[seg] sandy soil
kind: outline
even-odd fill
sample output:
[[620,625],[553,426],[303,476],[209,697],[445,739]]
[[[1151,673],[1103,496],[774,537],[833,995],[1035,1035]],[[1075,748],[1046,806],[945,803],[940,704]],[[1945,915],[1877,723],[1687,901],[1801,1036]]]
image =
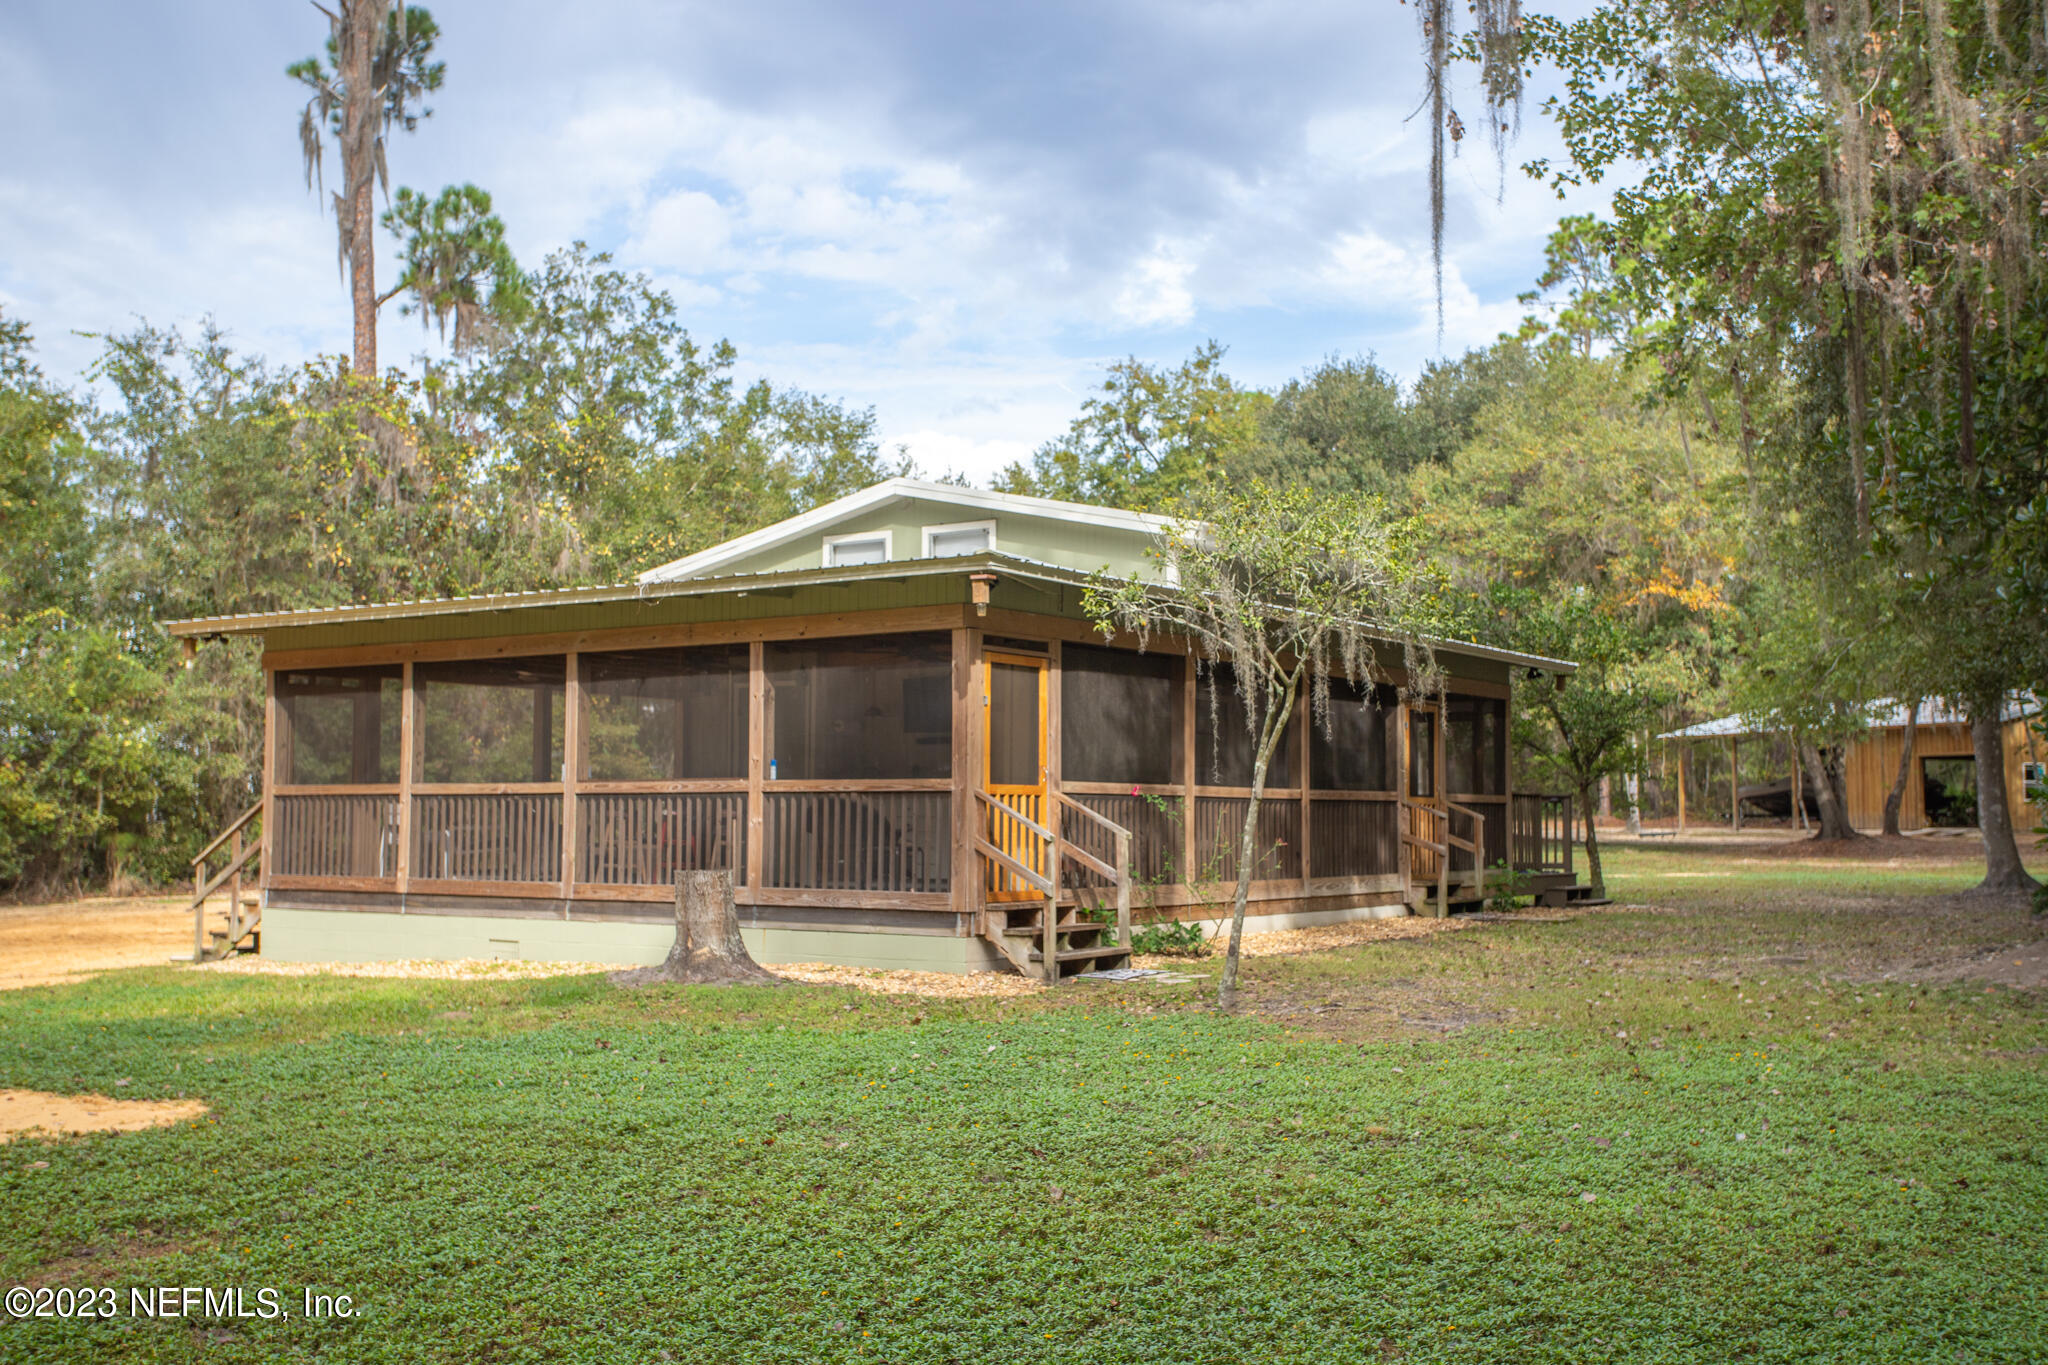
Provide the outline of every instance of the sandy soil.
[[39,905],[0,905],[0,991],[78,980],[108,969],[162,964],[174,956],[191,954],[192,921],[181,900],[173,897],[108,898],[102,897]]
[[163,1101],[119,1100],[97,1095],[61,1095],[33,1090],[0,1090],[0,1144],[34,1131],[50,1135],[68,1135],[102,1132],[133,1131],[194,1119],[208,1112],[200,1101]]

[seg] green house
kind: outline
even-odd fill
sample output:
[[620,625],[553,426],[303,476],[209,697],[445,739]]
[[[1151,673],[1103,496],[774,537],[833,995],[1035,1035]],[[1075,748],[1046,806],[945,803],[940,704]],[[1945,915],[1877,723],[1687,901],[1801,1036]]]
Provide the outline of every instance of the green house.
[[[233,865],[212,878],[231,906],[211,950],[250,945],[289,961],[510,957],[630,963],[659,961],[672,940],[678,873],[729,871],[748,947],[763,963],[822,962],[953,971],[1014,969],[1049,980],[1124,961],[1131,919],[1214,919],[1236,878],[1237,835],[1249,803],[1250,741],[1232,685],[1171,641],[1105,640],[1086,620],[1081,596],[1093,573],[1153,575],[1160,517],[898,478],[642,574],[626,585],[180,621],[169,629],[187,640],[260,636],[268,694],[263,800],[216,851]],[[1337,690],[1328,725],[1297,725],[1275,763],[1261,809],[1249,926],[1256,930],[1416,912],[1479,896],[1488,869],[1512,867],[1557,886],[1570,881],[1570,802],[1512,790],[1507,741],[1514,672],[1568,673],[1567,663],[1474,645],[1440,644],[1448,696],[1408,698],[1397,668],[1381,686]]]

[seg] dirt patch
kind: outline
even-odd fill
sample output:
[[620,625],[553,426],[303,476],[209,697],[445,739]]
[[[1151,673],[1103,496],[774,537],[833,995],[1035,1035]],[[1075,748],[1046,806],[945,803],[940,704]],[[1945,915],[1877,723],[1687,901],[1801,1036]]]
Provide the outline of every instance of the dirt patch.
[[1916,835],[1908,836],[1868,835],[1852,839],[1825,840],[1807,837],[1724,850],[1733,857],[1781,860],[1813,860],[1836,864],[1847,862],[1878,867],[1896,866],[1905,863],[1981,863],[1984,857],[1982,838],[1972,830],[1949,836]]
[[1894,966],[1866,980],[1930,985],[1968,983],[2026,991],[2048,991],[2048,943],[2036,940],[1981,949],[1964,955]]
[[140,1130],[177,1123],[205,1115],[207,1107],[199,1101],[119,1100],[97,1095],[65,1095],[25,1090],[0,1090],[0,1144],[37,1131],[52,1136]]
[[44,1263],[27,1272],[20,1282],[32,1288],[107,1284],[129,1276],[135,1263],[156,1260],[189,1252],[210,1245],[210,1239],[183,1243],[145,1233],[96,1245],[80,1247],[74,1254]]
[[172,956],[191,954],[192,922],[184,902],[174,897],[90,898],[48,904],[0,906],[0,990],[74,982],[106,970],[167,963]]

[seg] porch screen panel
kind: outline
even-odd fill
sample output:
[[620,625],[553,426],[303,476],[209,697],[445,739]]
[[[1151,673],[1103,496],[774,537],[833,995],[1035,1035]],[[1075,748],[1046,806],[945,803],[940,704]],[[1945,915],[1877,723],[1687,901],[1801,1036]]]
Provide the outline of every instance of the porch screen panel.
[[1066,645],[1061,658],[1061,771],[1064,781],[1166,784],[1175,781],[1175,755],[1179,745],[1179,663],[1175,658],[1080,645]]
[[1436,717],[1434,713],[1415,711],[1410,716],[1409,765],[1409,794],[1418,798],[1432,798],[1436,796],[1435,771]]
[[1395,782],[1389,763],[1389,727],[1398,701],[1391,687],[1358,686],[1340,678],[1331,680],[1328,725],[1313,723],[1310,738],[1312,788],[1329,791],[1393,791]]
[[859,638],[810,644],[771,643],[766,646],[771,776],[779,780],[851,780],[940,779],[951,776],[951,640],[943,633]]
[[[1257,738],[1248,726],[1245,703],[1230,665],[1216,665],[1202,670],[1197,686],[1196,748],[1197,782],[1202,785],[1245,787],[1251,786]],[[1298,746],[1300,710],[1298,705],[1268,765],[1266,788],[1288,788],[1294,785],[1292,765]]]
[[996,661],[988,666],[990,705],[988,776],[992,784],[1027,787],[1041,785],[1043,767],[1040,743],[1043,727],[1040,689],[1044,671],[1036,666],[1024,666]]
[[1505,791],[1506,741],[1506,703],[1503,699],[1459,696],[1449,698],[1446,721],[1446,783],[1449,793],[1481,795],[1502,795]]
[[279,756],[282,780],[285,785],[361,785],[399,782],[400,720],[402,701],[402,668],[395,664],[369,667],[279,671],[274,678],[283,721]]
[[748,728],[748,648],[735,646],[582,654],[578,662],[586,704],[584,724],[585,777],[594,781],[737,779],[746,777]]
[[414,668],[421,734],[421,780],[426,784],[560,782],[562,775],[566,666],[562,656],[419,664]]

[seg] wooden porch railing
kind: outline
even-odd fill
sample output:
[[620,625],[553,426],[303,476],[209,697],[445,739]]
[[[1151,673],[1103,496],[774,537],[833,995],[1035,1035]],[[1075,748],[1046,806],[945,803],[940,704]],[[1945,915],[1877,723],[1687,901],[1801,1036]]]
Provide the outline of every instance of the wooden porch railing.
[[[1100,878],[1115,888],[1117,943],[1128,953],[1131,936],[1131,832],[1071,797],[1055,792],[1044,801],[1054,824],[1042,824],[1012,804],[980,788],[974,791],[981,813],[972,845],[987,867],[985,887],[1013,889],[1019,884],[1036,892],[1042,901],[1038,933],[1045,980],[1056,982],[1060,976],[1058,940],[1062,933],[1078,932],[1071,926],[1061,927],[1059,902],[1065,866]],[[1060,831],[1068,813],[1078,818],[1096,838],[1106,838],[1112,850],[1107,860]]]
[[1057,793],[1054,800],[1062,814],[1072,812],[1096,837],[1106,837],[1110,843],[1110,859],[1106,862],[1085,847],[1062,836],[1060,842],[1065,854],[1086,871],[1108,880],[1114,888],[1118,943],[1126,946],[1130,944],[1132,897],[1132,832],[1064,793]]
[[[255,931],[260,921],[260,905],[255,915],[249,915],[245,900],[245,880],[257,878],[264,841],[251,828],[259,822],[263,807],[261,802],[251,806],[192,859],[193,895],[189,908],[193,916],[194,932],[193,962],[201,962],[232,953],[244,937]],[[205,919],[207,902],[225,889],[229,898],[226,931],[213,931],[218,945],[209,945]],[[226,861],[219,873],[209,875],[207,869],[213,857],[224,854]]]
[[1511,866],[1518,871],[1571,874],[1573,870],[1573,851],[1575,839],[1575,817],[1573,796],[1566,794],[1516,793],[1511,802],[1509,840]]
[[[1441,807],[1402,796],[1399,803],[1403,812],[1402,842],[1409,855],[1409,880],[1412,886],[1435,882],[1438,909],[1447,912],[1451,851],[1457,848],[1472,854],[1476,864],[1483,846],[1484,817],[1474,809],[1446,801]],[[1450,821],[1455,814],[1470,819],[1475,837],[1467,840],[1452,833]],[[1475,873],[1475,885],[1483,885],[1483,868]]]

